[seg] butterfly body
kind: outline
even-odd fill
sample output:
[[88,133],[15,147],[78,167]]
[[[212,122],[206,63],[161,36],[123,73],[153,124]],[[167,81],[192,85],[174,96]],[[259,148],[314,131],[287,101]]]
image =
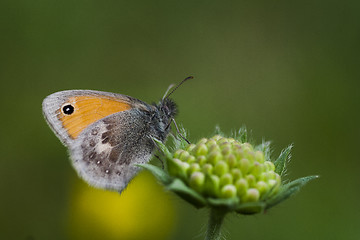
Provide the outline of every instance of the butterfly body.
[[135,98],[126,95],[88,90],[69,90],[55,93],[45,98],[43,102],[43,113],[49,125],[64,145],[68,147],[73,166],[81,177],[91,185],[97,187],[121,192],[140,169],[134,165],[149,162],[155,148],[153,137],[164,142],[170,130],[170,124],[176,113],[176,105],[171,99],[163,98],[158,105],[150,105]]

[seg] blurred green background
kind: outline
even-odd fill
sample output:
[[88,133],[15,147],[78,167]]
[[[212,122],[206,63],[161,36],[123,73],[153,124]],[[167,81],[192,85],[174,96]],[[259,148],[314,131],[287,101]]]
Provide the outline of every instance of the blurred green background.
[[164,193],[162,189],[150,175],[142,173],[123,195],[94,190],[79,180],[71,166],[65,149],[47,126],[41,113],[41,103],[44,97],[56,91],[68,89],[93,89],[128,94],[150,103],[161,98],[169,84],[178,82],[192,74],[196,78],[183,85],[173,96],[179,106],[180,113],[176,120],[190,130],[190,141],[212,133],[216,124],[228,133],[244,124],[253,131],[253,137],[258,143],[264,138],[273,142],[275,156],[290,143],[294,143],[293,159],[289,167],[288,178],[293,179],[307,175],[320,174],[321,178],[309,184],[297,195],[263,215],[249,216],[228,216],[224,230],[229,239],[360,239],[359,174],[360,100],[359,61],[360,27],[360,1],[161,1],[105,1],[1,0],[0,5],[0,31],[1,131],[0,148],[2,152],[0,174],[0,239],[47,239],[203,239],[208,212],[195,209],[173,195]]

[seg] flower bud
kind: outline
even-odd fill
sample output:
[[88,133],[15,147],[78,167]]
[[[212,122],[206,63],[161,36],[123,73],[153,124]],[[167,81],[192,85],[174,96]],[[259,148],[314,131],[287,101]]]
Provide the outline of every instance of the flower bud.
[[258,151],[256,151],[255,154],[255,160],[260,163],[264,163],[265,159],[265,157],[263,153],[264,152]]
[[233,168],[235,169],[231,169],[231,171],[230,171],[233,177],[234,181],[236,181],[241,178],[243,177],[242,172],[237,168]]
[[247,152],[245,148],[244,152],[245,150],[245,158],[247,158],[250,162],[254,162],[255,160],[255,156],[254,152],[250,151],[249,149]]
[[233,182],[233,177],[230,173],[226,173],[220,177],[220,186],[224,186],[230,184],[234,183]]
[[221,148],[221,153],[224,155],[229,155],[231,153],[231,149],[230,146],[226,146],[226,147]]
[[199,164],[201,166],[207,163],[207,158],[205,156],[201,155],[202,156],[198,156],[196,159],[196,160]]
[[243,147],[245,150],[246,151],[253,151],[253,146],[249,143],[245,142],[247,143],[243,143]]
[[225,160],[228,164],[230,168],[232,168],[236,166],[237,162],[236,158],[234,154],[230,154],[226,156],[225,155]]
[[225,198],[232,198],[236,197],[236,192],[237,194],[236,187],[234,185],[230,184],[226,185],[221,188],[220,197]]
[[250,161],[248,159],[244,158],[242,158],[239,162],[239,167],[244,175],[247,174],[251,166]]
[[264,172],[260,174],[259,179],[261,181],[265,181],[266,182],[270,179],[270,175],[269,172]]
[[[192,152],[193,150],[196,146],[195,144],[189,144],[186,150],[189,152]],[[175,157],[175,156],[174,155],[174,157]]]
[[213,166],[210,164],[207,163],[203,165],[202,168],[202,169],[205,175],[206,174],[211,175],[213,172]]
[[193,173],[199,171],[201,171],[200,165],[197,163],[194,163],[190,164],[190,166],[188,170],[188,175],[191,176],[192,174]]
[[208,149],[210,153],[218,151],[219,153],[220,149],[219,145],[215,144],[210,146],[209,145]]
[[217,143],[220,145],[225,144],[223,143],[228,143],[228,139],[223,137],[221,137],[218,141],[217,139]]
[[252,167],[251,174],[253,175],[257,178],[261,177],[260,176],[263,172],[263,170],[264,166],[258,162],[254,162],[253,169]]
[[266,168],[267,171],[275,171],[275,166],[272,162],[268,161],[265,161],[264,164]]
[[245,158],[244,156],[245,156],[244,152],[241,146],[238,146],[234,148],[234,153],[237,159],[239,160]]
[[278,174],[272,171],[268,171],[267,173],[268,175],[268,179],[275,179],[278,177],[276,176],[280,176]]
[[185,162],[190,155],[189,152],[185,151],[182,151],[179,156],[179,158],[180,160]]
[[208,153],[208,149],[206,145],[203,143],[204,144],[200,144],[196,146],[194,150],[196,155],[198,156],[202,155],[206,155]]
[[210,175],[205,177],[205,191],[209,196],[216,197],[219,195],[220,181],[219,177],[215,175]]
[[183,149],[179,149],[174,153],[173,158],[179,158],[181,153],[185,151]]
[[172,161],[169,161],[169,174],[179,177],[183,179],[186,179],[187,177],[187,172],[190,167],[189,163],[183,162],[179,159],[174,158]]
[[220,140],[222,137],[223,139],[223,137],[219,135],[216,135],[211,138],[212,139],[216,141]]
[[254,177],[255,176],[250,174],[245,177],[245,178],[247,181],[250,187],[251,187],[255,186],[256,182],[256,178]]
[[228,172],[229,170],[229,168],[225,161],[221,161],[223,160],[217,162],[214,169],[214,173],[219,176],[221,176]]
[[209,148],[212,146],[216,146],[217,144],[215,140],[214,139],[210,139],[206,142],[206,146]]
[[186,162],[190,164],[196,162],[196,158],[193,156],[191,155],[187,157]]
[[218,161],[222,159],[222,156],[220,152],[218,151],[212,151],[208,156],[208,160],[211,164],[215,165]]
[[198,141],[197,145],[206,144],[208,140],[207,138],[202,138],[202,139]]
[[190,177],[190,179],[189,183],[190,187],[194,189],[194,190],[198,192],[202,192],[204,187],[205,177],[205,175],[201,172],[193,172]]
[[278,192],[280,186],[280,182],[271,179],[271,180],[268,181],[268,183],[269,187],[272,192],[270,193],[275,194]]
[[251,189],[248,189],[245,197],[244,198],[244,202],[255,202],[259,200],[260,196],[260,194],[258,190],[254,188],[249,188]]
[[247,193],[248,187],[248,182],[243,178],[238,180],[237,180],[235,184],[237,191],[237,193],[240,198],[240,199]]
[[263,181],[258,181],[256,184],[256,190],[257,188],[260,194],[261,195],[265,193],[269,190],[268,188],[268,184]]

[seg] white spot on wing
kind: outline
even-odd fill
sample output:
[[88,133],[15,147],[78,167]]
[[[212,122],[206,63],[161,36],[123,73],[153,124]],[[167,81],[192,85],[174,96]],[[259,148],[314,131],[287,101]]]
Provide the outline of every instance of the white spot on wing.
[[101,143],[97,144],[95,148],[96,152],[100,153],[103,152],[107,154],[109,154],[112,148],[112,146],[108,143],[104,144]]

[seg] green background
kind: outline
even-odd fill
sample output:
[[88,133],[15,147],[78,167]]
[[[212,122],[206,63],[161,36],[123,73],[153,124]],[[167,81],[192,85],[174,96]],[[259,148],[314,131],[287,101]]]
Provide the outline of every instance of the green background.
[[[1,0],[0,5],[0,45],[1,121],[0,147],[1,151],[0,184],[0,239],[74,239],[67,233],[65,221],[69,203],[69,187],[78,179],[67,158],[66,151],[45,123],[41,110],[42,99],[53,92],[68,89],[93,89],[127,94],[151,103],[161,98],[169,84],[178,82],[192,74],[196,78],[184,84],[173,96],[181,111],[176,121],[182,124],[191,132],[190,141],[212,133],[216,123],[227,133],[244,124],[253,131],[253,137],[259,143],[263,137],[273,142],[275,156],[290,143],[294,143],[293,159],[289,167],[288,178],[293,179],[308,175],[319,174],[321,178],[309,184],[297,195],[263,215],[249,216],[229,216],[225,223],[225,232],[229,239],[360,239],[359,179],[360,91],[359,77],[360,1],[155,1],[105,1]],[[174,197],[169,200],[174,202],[177,220],[167,239],[202,239],[207,217],[207,211],[195,209]]]

